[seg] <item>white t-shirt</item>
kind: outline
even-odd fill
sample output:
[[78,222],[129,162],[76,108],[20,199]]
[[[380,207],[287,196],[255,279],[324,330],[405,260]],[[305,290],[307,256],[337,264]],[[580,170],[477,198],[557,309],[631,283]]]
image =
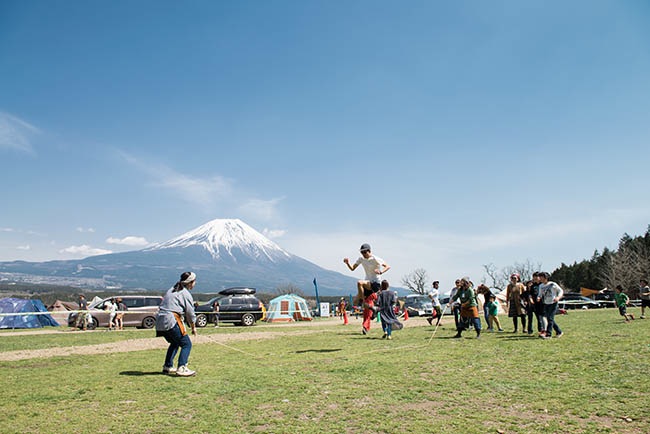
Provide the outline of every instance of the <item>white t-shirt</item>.
[[381,258],[371,255],[369,258],[359,257],[355,263],[356,266],[360,265],[364,268],[366,276],[366,280],[373,282],[379,282],[379,278],[375,271],[376,270],[381,270],[381,265],[385,262]]
[[440,307],[441,305],[439,299],[439,290],[435,289],[432,289],[429,293],[428,295],[432,301],[434,307]]

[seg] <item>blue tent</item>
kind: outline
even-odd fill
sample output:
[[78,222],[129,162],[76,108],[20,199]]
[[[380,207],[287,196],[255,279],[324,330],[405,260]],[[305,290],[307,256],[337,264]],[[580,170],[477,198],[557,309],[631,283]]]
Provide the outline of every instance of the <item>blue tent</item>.
[[40,328],[46,326],[59,326],[59,323],[53,319],[42,302],[38,300],[11,298],[0,299],[0,314],[20,313],[43,312],[43,314],[21,315],[4,315],[0,316],[0,329],[29,328]]
[[311,321],[312,317],[305,299],[294,294],[285,294],[270,300],[269,308],[266,315],[266,322],[282,322],[305,321]]

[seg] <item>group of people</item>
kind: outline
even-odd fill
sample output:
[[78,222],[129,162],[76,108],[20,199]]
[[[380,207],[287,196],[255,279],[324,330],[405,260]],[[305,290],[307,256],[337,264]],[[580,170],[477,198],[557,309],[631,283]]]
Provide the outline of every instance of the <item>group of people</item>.
[[[513,273],[510,277],[510,282],[506,289],[506,303],[505,310],[512,319],[513,327],[513,333],[517,333],[521,322],[521,332],[533,335],[535,328],[539,337],[544,339],[551,338],[554,331],[557,338],[563,336],[563,332],[555,319],[558,308],[558,304],[564,293],[563,289],[556,283],[550,280],[550,274],[546,272],[534,272],[532,280],[523,284],[518,273]],[[500,305],[496,297],[486,285],[482,284],[475,289],[468,276],[457,280],[450,294],[450,303],[456,324],[457,333],[455,337],[460,339],[462,332],[473,326],[478,339],[482,330],[479,312],[479,294],[483,296],[483,315],[490,332],[496,329],[500,332],[504,331],[498,317]]]
[[122,298],[111,298],[105,302],[104,306],[104,310],[109,311],[109,317],[108,330],[123,330],[123,321],[124,313],[127,309],[127,306],[123,302]]
[[[185,324],[189,324],[192,335],[196,336],[196,317],[193,298],[190,292],[196,284],[196,274],[188,271],[183,273],[177,283],[167,291],[160,306],[156,322],[156,334],[165,338],[169,344],[162,370],[164,374],[186,377],[192,376],[197,373],[187,367],[192,346]],[[519,275],[515,273],[510,276],[510,282],[506,289],[506,310],[512,319],[515,334],[520,322],[522,333],[533,334],[534,317],[538,336],[547,340],[554,334],[559,338],[564,334],[555,320],[559,301],[563,296],[564,292],[560,285],[550,280],[550,274],[546,272],[534,272],[532,280],[523,284]],[[391,290],[387,280],[380,280],[379,276],[387,272],[391,267],[382,259],[373,255],[369,244],[363,244],[360,249],[360,256],[353,264],[347,257],[342,260],[352,272],[361,265],[365,272],[365,279],[358,281],[355,304],[363,306],[362,334],[366,335],[370,330],[371,322],[376,315],[380,315],[384,339],[392,340],[392,331],[403,327],[396,314],[399,306],[396,292]],[[483,309],[489,332],[496,326],[499,331],[504,331],[498,319],[499,306],[495,296],[486,285],[480,285],[476,289],[468,276],[456,280],[449,299],[456,326],[456,338],[461,338],[463,331],[473,327],[479,339],[482,328],[479,312],[478,294],[484,295]],[[434,281],[429,295],[435,311],[429,319],[429,325],[436,319],[436,329],[440,322],[444,311],[439,300],[439,281]],[[629,299],[618,285],[616,300],[619,311],[628,321],[635,318],[624,309],[629,303]],[[641,279],[642,319],[645,315],[645,308],[650,306],[650,290],[647,280]],[[347,324],[345,299],[341,299],[339,309]],[[178,364],[174,368],[174,360],[180,349]],[[218,313],[218,305],[214,310]]]
[[[108,330],[123,330],[123,318],[127,307],[123,302],[122,298],[111,298],[104,303],[104,310],[109,312],[109,317]],[[76,327],[80,330],[85,331],[88,327],[89,322],[91,317],[88,311],[88,304],[84,294],[79,294],[78,303],[80,312],[77,315]]]
[[[558,308],[558,304],[564,293],[563,289],[557,283],[550,281],[550,274],[546,272],[534,272],[532,280],[523,285],[519,274],[514,273],[510,277],[510,282],[506,289],[506,310],[512,319],[515,334],[521,321],[522,333],[533,334],[534,317],[539,338],[547,339],[553,336],[561,337],[563,332],[555,319]],[[355,303],[364,307],[364,314],[361,333],[368,334],[370,322],[377,310],[376,304],[381,307],[382,326],[386,334],[383,320],[385,307],[387,316],[391,322],[394,315],[397,299],[387,295],[383,305],[380,297],[385,291],[382,286],[388,287],[388,281],[380,281],[379,277],[391,268],[383,259],[373,255],[369,244],[363,244],[360,249],[361,256],[352,264],[347,257],[342,260],[352,272],[362,265],[365,272],[365,279],[358,281]],[[451,290],[449,303],[453,311],[456,327],[455,339],[462,337],[463,331],[473,328],[479,339],[482,328],[479,312],[479,302],[477,295],[482,294],[484,298],[483,307],[484,315],[489,331],[493,331],[496,325],[498,331],[504,331],[498,319],[499,306],[495,296],[486,285],[481,285],[476,289],[468,276],[457,279],[455,287]],[[434,281],[429,295],[435,312],[427,320],[432,325],[435,318],[437,327],[440,323],[443,311],[439,298],[439,281]],[[393,303],[389,311],[385,303]]]

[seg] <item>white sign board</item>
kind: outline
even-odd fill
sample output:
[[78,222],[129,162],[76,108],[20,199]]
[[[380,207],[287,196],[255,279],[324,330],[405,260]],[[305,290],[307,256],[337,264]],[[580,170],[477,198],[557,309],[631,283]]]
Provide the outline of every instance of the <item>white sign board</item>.
[[320,305],[320,313],[321,317],[330,317],[330,303],[328,302],[321,302]]

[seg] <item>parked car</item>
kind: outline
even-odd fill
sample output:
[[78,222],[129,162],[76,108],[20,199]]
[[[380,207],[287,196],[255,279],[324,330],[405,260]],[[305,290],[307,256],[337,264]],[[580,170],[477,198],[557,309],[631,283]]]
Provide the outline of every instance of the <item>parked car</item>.
[[215,316],[213,313],[213,305],[215,301],[219,301],[219,322],[233,323],[245,326],[251,326],[263,317],[263,304],[255,296],[256,288],[240,287],[235,287],[220,291],[218,296],[214,297],[207,302],[203,304],[198,305],[195,309],[197,316],[196,323],[197,327],[204,327],[209,323],[215,323]]
[[[154,327],[156,322],[156,317],[162,300],[162,296],[150,296],[124,295],[120,296],[108,297],[90,305],[88,309],[93,320],[88,323],[88,329],[93,329],[99,327],[108,327],[110,313],[104,309],[107,300],[121,298],[127,309],[123,317],[123,325],[150,329]],[[78,313],[71,313],[68,317],[68,327],[76,327]]]
[[410,294],[405,297],[404,302],[404,308],[408,310],[409,316],[427,316],[432,315],[433,310],[433,306],[431,300],[428,296],[424,295],[414,294]]
[[614,292],[612,291],[604,291],[595,295],[595,300],[599,302],[603,307],[615,307]]
[[570,309],[587,309],[600,308],[604,306],[598,301],[593,300],[589,298],[578,293],[565,293],[562,299],[559,301],[558,306],[559,308]]

